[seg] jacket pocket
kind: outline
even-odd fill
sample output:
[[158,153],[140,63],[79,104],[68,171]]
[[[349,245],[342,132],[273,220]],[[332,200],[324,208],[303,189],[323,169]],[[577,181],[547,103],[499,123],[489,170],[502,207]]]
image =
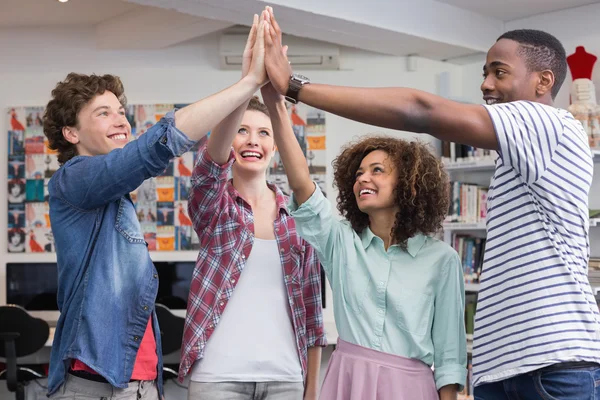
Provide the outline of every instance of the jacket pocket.
[[115,225],[116,230],[130,243],[140,243],[144,244],[145,242],[143,234],[141,230],[141,226],[138,220],[135,208],[133,204],[130,200],[123,196],[119,201],[119,208],[117,214]]

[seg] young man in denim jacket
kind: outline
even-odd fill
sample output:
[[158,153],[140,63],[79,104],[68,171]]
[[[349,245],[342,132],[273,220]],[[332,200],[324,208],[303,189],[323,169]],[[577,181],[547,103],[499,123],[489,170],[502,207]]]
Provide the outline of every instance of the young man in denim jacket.
[[49,140],[50,148],[57,150],[61,167],[53,176],[48,185],[51,221],[56,244],[59,278],[58,304],[61,312],[53,342],[49,375],[49,396],[53,399],[77,398],[83,396],[129,399],[156,399],[162,396],[162,362],[160,333],[154,309],[158,286],[157,272],[152,262],[129,194],[145,180],[163,173],[171,159],[184,153],[213,127],[255,93],[266,81],[262,41],[256,41],[249,73],[233,86],[179,110],[170,112],[137,140],[129,142],[131,127],[125,116],[123,86],[119,78],[111,75],[90,76],[71,73],[54,89],[44,117],[44,132]]

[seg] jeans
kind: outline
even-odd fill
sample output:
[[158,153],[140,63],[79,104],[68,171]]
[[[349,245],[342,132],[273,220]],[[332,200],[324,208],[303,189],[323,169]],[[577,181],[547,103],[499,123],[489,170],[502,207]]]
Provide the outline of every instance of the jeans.
[[485,384],[475,387],[474,392],[474,400],[600,400],[600,365],[591,363],[560,363],[501,381]]
[[303,400],[304,388],[303,382],[200,382],[190,381],[188,392],[188,400]]
[[101,400],[159,400],[159,395],[158,388],[155,381],[133,381],[129,383],[127,388],[123,389],[117,388],[109,384],[85,379],[68,374],[64,382],[54,394],[50,396],[50,400],[69,400],[78,399]]

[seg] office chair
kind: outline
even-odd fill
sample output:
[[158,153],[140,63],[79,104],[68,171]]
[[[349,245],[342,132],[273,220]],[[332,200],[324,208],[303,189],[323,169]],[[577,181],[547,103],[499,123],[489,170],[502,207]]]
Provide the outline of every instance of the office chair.
[[49,326],[46,321],[36,318],[31,317],[26,310],[19,306],[13,305],[7,305],[5,306],[0,306],[0,341],[2,345],[0,347],[0,357],[6,358],[6,382],[8,390],[15,393],[17,400],[25,400],[25,394],[24,386],[28,379],[21,375],[18,375],[17,358],[30,355],[42,349],[47,341],[49,336]]
[[[181,349],[185,319],[174,315],[169,308],[162,304],[156,302],[155,309],[160,329],[162,348],[163,357]],[[178,372],[179,364],[175,365],[163,365],[163,379],[164,381],[178,377]]]

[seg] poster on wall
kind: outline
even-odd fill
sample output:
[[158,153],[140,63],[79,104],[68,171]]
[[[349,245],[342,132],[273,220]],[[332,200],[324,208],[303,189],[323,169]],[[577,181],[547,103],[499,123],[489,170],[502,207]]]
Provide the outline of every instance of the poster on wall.
[[[8,236],[7,251],[13,253],[55,252],[49,215],[47,182],[59,167],[57,154],[48,148],[48,142],[43,134],[43,107],[10,107],[7,131],[8,149]],[[147,180],[131,194],[144,237],[151,251],[186,251],[199,249],[199,239],[194,230],[187,208],[187,202],[191,189],[191,176],[201,143],[191,151],[173,160],[160,176]],[[294,132],[307,159],[311,176],[325,193],[326,152],[325,141],[325,113],[303,105],[292,105],[290,111]],[[154,104],[150,105],[127,105],[126,116],[132,127],[131,140],[136,140],[173,108],[183,108],[187,104]],[[289,185],[278,153],[276,152],[268,172],[268,179],[273,182],[286,194],[290,194]]]
[[[307,160],[311,177],[319,186],[325,195],[326,193],[326,133],[325,112],[302,104],[296,104],[289,107],[293,131]],[[290,189],[280,156],[276,151],[269,169],[269,180],[276,184],[286,195],[290,195]]]

